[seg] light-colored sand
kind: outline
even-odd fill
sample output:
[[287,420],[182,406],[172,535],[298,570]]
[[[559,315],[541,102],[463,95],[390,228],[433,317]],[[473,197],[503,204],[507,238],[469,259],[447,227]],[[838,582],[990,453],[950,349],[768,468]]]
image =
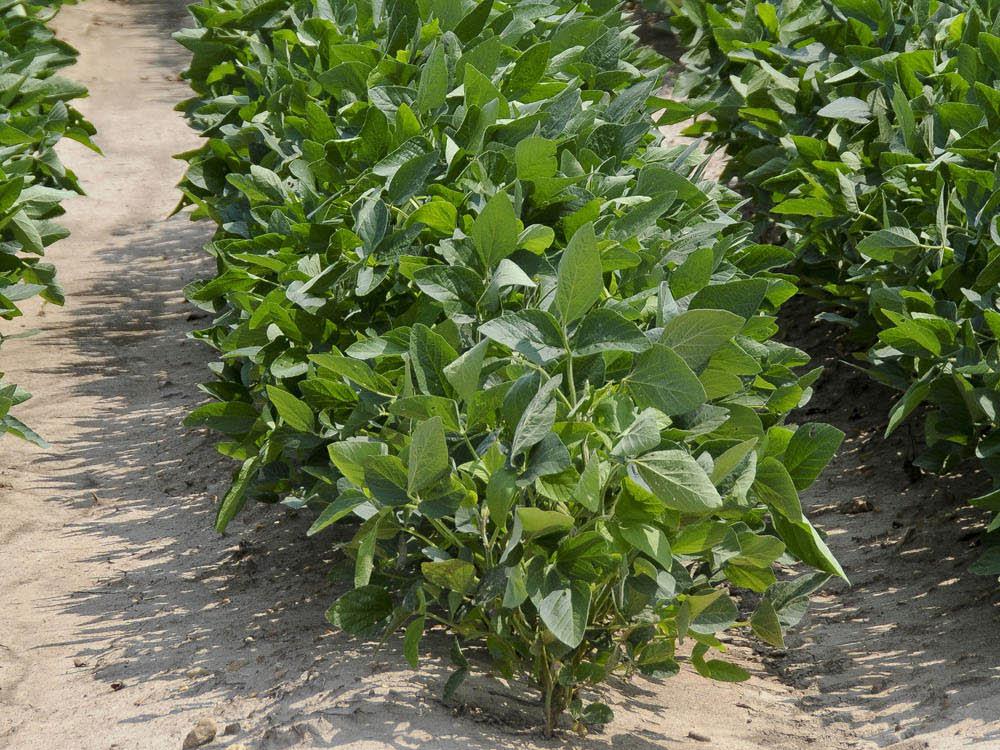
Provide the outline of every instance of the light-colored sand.
[[[835,547],[860,584],[847,598],[825,598],[787,655],[758,654],[744,641],[734,645],[735,657],[755,673],[744,685],[712,684],[688,672],[661,684],[613,685],[604,696],[616,708],[617,720],[598,736],[545,741],[536,733],[539,712],[521,702],[529,693],[473,679],[448,706],[438,699],[447,672],[444,643],[428,643],[426,669],[417,675],[406,668],[396,643],[380,651],[330,632],[322,614],[338,591],[328,580],[331,538],[305,541],[306,519],[262,507],[244,516],[223,539],[210,530],[215,498],[224,488],[230,464],[214,454],[209,437],[185,432],[180,421],[195,402],[210,354],[183,337],[197,323],[181,296],[182,285],[211,269],[199,250],[210,229],[178,217],[166,222],[181,166],[169,157],[197,142],[171,108],[187,91],[176,77],[185,59],[168,35],[185,20],[181,2],[92,0],[61,15],[58,30],[83,53],[73,75],[93,92],[82,107],[99,128],[104,159],[70,146],[63,150],[91,194],[70,203],[67,221],[74,235],[52,250],[69,297],[66,308],[36,308],[4,330],[39,327],[41,335],[7,343],[3,357],[11,377],[37,394],[19,413],[54,444],[48,453],[4,440],[0,453],[0,745],[11,750],[176,750],[199,717],[213,717],[221,733],[209,747],[480,750],[574,746],[590,749],[839,750],[872,746],[856,737],[876,733],[879,744],[904,739],[891,728],[925,720],[948,749],[976,736],[987,749],[996,731],[998,639],[990,586],[964,582],[940,589],[963,614],[953,619],[919,601],[917,593],[945,577],[933,563],[935,555],[967,556],[966,542],[920,537],[917,574],[909,568],[913,554],[891,555],[874,542],[881,528],[833,511],[819,516]],[[864,458],[850,451],[816,502],[828,504],[861,493],[871,479],[857,470]],[[889,495],[901,480],[892,473],[877,486]],[[914,625],[908,630],[890,625],[897,612]]]

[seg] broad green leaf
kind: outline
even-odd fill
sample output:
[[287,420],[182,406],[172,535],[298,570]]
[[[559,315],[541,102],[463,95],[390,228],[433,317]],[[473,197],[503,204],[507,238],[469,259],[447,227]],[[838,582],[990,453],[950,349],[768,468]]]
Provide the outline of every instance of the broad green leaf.
[[672,318],[665,323],[660,341],[671,349],[684,360],[691,369],[696,371],[703,367],[718,350],[740,332],[745,322],[744,318],[725,310],[695,309],[684,312]]
[[627,380],[629,390],[639,408],[652,407],[670,416],[684,414],[702,405],[707,400],[704,388],[696,375],[680,356],[666,346],[654,344],[645,352],[636,356],[635,365]]
[[600,465],[596,459],[592,459],[587,464],[581,474],[573,493],[573,499],[588,510],[594,513],[598,513],[601,507],[602,493],[602,481]]
[[518,312],[506,313],[483,324],[479,331],[485,336],[521,354],[535,364],[543,365],[563,355],[564,351],[561,332],[558,322],[549,313],[535,309],[528,309]]
[[551,432],[555,422],[557,406],[554,396],[555,390],[561,385],[562,377],[558,375],[543,384],[528,404],[520,418],[515,428],[510,450],[510,455],[512,459],[539,443]]
[[393,606],[391,597],[385,589],[374,585],[367,585],[361,588],[354,589],[341,596],[328,610],[326,615],[328,622],[351,635],[362,635],[391,615]]
[[442,200],[432,200],[425,203],[411,213],[407,220],[408,224],[419,222],[443,236],[450,236],[454,231],[457,225],[457,210],[453,203]]
[[614,311],[606,308],[597,308],[587,313],[577,328],[571,340],[571,345],[574,356],[580,357],[610,351],[642,352],[649,348],[650,342],[642,331],[633,323]]
[[364,465],[366,459],[370,456],[385,455],[388,449],[384,443],[367,438],[350,438],[344,441],[328,444],[327,449],[331,461],[341,473],[345,477],[356,486],[363,487],[365,483]]
[[472,563],[458,559],[439,560],[421,563],[421,571],[425,579],[433,584],[461,594],[466,593],[472,589],[476,576],[476,568]]
[[925,382],[917,382],[910,386],[900,399],[896,403],[890,412],[885,435],[887,437],[892,434],[895,430],[928,396],[931,386]]
[[315,419],[312,409],[303,401],[294,396],[289,392],[275,386],[267,385],[266,389],[268,397],[283,421],[291,427],[301,432],[313,432],[315,428]]
[[559,312],[564,323],[569,323],[584,315],[600,297],[604,289],[601,260],[593,225],[588,223],[578,229],[569,242],[559,262],[555,302],[555,307]]
[[818,116],[833,119],[845,119],[858,124],[866,124],[871,118],[871,110],[866,102],[855,97],[847,96],[836,99],[820,109],[817,113]]
[[673,564],[670,546],[667,536],[660,528],[647,524],[631,524],[621,526],[618,530],[623,539],[637,550],[646,554],[656,561],[666,570],[670,570]]
[[[798,522],[802,520],[802,510],[796,486],[784,464],[773,457],[766,457],[758,461],[756,475],[753,485],[753,490],[757,495],[760,501],[769,507],[775,514],[779,514],[793,522]],[[808,458],[803,453],[803,458]]]
[[334,501],[326,506],[307,531],[307,536],[313,535],[351,514],[353,510],[366,501],[365,496],[359,493],[344,493]]
[[631,467],[642,481],[664,506],[687,514],[700,515],[708,514],[722,507],[722,499],[703,468],[690,454],[679,450],[665,450],[648,454],[632,460]]
[[412,434],[408,456],[408,481],[407,490],[412,497],[418,495],[424,490],[442,480],[450,472],[450,464],[443,423],[440,417],[435,417],[417,425]]
[[745,670],[737,665],[725,661],[713,659],[705,660],[704,655],[707,651],[708,647],[703,644],[698,644],[692,652],[691,661],[696,670],[704,677],[718,681],[727,682],[742,682],[750,679],[750,674]]
[[543,598],[538,606],[539,615],[542,621],[557,639],[570,648],[575,648],[580,645],[585,635],[588,622],[591,600],[590,586],[585,581],[575,580],[570,582],[558,578],[554,583],[551,576],[546,582]]
[[459,355],[444,338],[423,324],[417,324],[411,330],[409,349],[410,364],[421,392],[429,395],[448,396],[447,383],[444,373],[444,368],[456,360]]
[[510,255],[517,247],[520,230],[512,203],[506,193],[500,192],[493,196],[476,219],[471,230],[471,237],[481,260],[486,268],[492,268],[502,259]]
[[780,514],[772,515],[772,520],[780,538],[784,541],[789,552],[807,564],[818,570],[838,576],[846,581],[848,580],[841,566],[810,522],[804,519],[797,522],[788,520]]
[[517,60],[505,83],[505,90],[512,94],[516,95],[526,91],[536,84],[546,71],[550,58],[550,43],[546,40],[532,46],[523,52]]
[[920,249],[920,239],[909,229],[902,227],[892,227],[894,228],[879,230],[866,236],[858,243],[857,248],[862,255],[873,260],[886,261],[895,261],[901,252]]
[[418,86],[416,106],[418,112],[426,113],[444,105],[449,86],[449,79],[444,46],[439,44],[433,50],[422,68]]
[[557,145],[555,141],[539,137],[532,137],[521,140],[515,147],[515,160],[519,179],[530,181],[548,178],[555,175],[558,165],[556,154]]
[[813,483],[837,451],[844,437],[844,433],[830,425],[819,423],[807,423],[800,426],[793,435],[785,451],[783,462],[797,489],[804,490]]
[[776,648],[783,649],[785,646],[782,629],[777,613],[769,600],[763,599],[751,617],[750,622],[753,632],[764,641]]
[[545,510],[531,507],[517,507],[516,512],[525,534],[533,536],[541,536],[557,532],[564,533],[573,527],[574,521],[572,517],[561,512]]
[[488,346],[488,341],[484,339],[443,368],[443,374],[455,391],[468,405],[479,390],[480,380],[483,364]]
[[355,571],[354,584],[357,589],[369,584],[374,567],[374,556],[378,535],[378,515],[372,519],[375,523],[366,523],[361,529],[355,565]]

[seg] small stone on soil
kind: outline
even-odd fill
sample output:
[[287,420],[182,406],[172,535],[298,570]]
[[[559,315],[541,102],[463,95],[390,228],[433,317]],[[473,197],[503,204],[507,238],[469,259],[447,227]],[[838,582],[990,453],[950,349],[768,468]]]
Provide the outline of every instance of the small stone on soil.
[[182,746],[182,750],[192,750],[207,744],[215,738],[217,733],[217,728],[215,722],[209,718],[202,718],[196,723],[194,727],[185,739]]

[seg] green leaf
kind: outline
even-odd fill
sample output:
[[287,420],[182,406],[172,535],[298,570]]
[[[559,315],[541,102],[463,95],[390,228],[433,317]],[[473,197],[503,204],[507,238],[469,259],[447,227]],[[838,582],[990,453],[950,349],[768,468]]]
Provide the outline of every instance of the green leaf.
[[325,353],[308,355],[308,359],[321,369],[360,385],[364,389],[377,393],[388,395],[394,391],[391,383],[373,371],[366,363],[354,358]]
[[673,317],[664,324],[660,342],[671,349],[686,362],[691,369],[696,371],[703,367],[718,350],[740,332],[745,322],[744,318],[726,310],[694,309]]
[[583,315],[600,297],[604,289],[600,254],[598,250],[593,224],[586,223],[573,236],[560,259],[555,299],[555,308],[560,312],[562,320],[566,323],[572,322]]
[[424,616],[420,616],[411,621],[406,627],[404,639],[404,656],[412,669],[417,669],[419,665],[419,648],[421,639],[424,631],[425,621]]
[[352,513],[355,508],[367,501],[366,497],[359,493],[345,493],[332,502],[328,504],[307,531],[307,536],[312,536]]
[[804,519],[796,522],[787,519],[779,513],[771,517],[779,537],[784,541],[789,552],[805,563],[819,570],[838,576],[846,581],[848,580],[841,566],[810,522]]
[[521,354],[535,364],[544,365],[564,354],[561,330],[558,323],[552,315],[541,310],[527,309],[519,312],[506,313],[497,318],[488,321],[480,327],[480,332],[485,336]]
[[451,399],[437,396],[418,395],[420,396],[405,397],[397,399],[391,403],[388,409],[389,413],[406,418],[422,421],[435,417],[440,418],[446,431],[454,433],[462,432],[457,402]]
[[632,461],[630,467],[645,486],[667,507],[687,514],[706,515],[722,507],[722,499],[702,466],[688,453],[678,450],[666,450],[647,454]]
[[410,496],[415,496],[425,489],[435,484],[449,474],[450,462],[443,424],[440,416],[417,424],[412,434],[408,458],[408,480],[407,489]]
[[508,256],[518,247],[519,225],[512,203],[506,193],[500,192],[491,198],[474,222],[471,232],[473,243],[485,267],[489,269],[496,265],[499,261]]
[[386,188],[387,197],[394,205],[400,205],[413,196],[427,193],[427,180],[439,160],[439,154],[435,151],[430,151],[410,159],[401,165],[388,181]]
[[742,682],[750,679],[750,674],[742,668],[732,663],[714,659],[705,660],[704,656],[709,648],[703,644],[698,644],[693,650],[691,657],[692,664],[699,673],[704,677],[718,681],[727,682]]
[[556,142],[545,138],[537,137],[529,137],[518,142],[515,148],[515,160],[518,178],[522,180],[531,181],[553,177],[556,173],[559,164],[556,157],[557,147]]
[[816,197],[809,198],[790,198],[782,201],[773,207],[772,212],[781,215],[796,215],[812,217],[831,217],[835,215],[834,207],[828,200]]
[[[466,667],[462,667],[455,670],[449,677],[443,689],[442,696],[445,701],[450,700],[469,674],[469,669]],[[492,2],[492,0],[485,0],[488,2]]]
[[896,261],[902,251],[903,252],[920,249],[920,239],[909,229],[902,227],[894,227],[889,229],[880,230],[866,236],[857,245],[858,251],[865,257],[880,261]]
[[365,460],[370,456],[385,455],[388,449],[384,443],[366,438],[350,438],[344,441],[328,444],[327,449],[331,461],[336,467],[350,482],[359,487],[363,487],[365,483],[365,472],[364,468]]
[[778,616],[771,602],[766,598],[761,601],[751,617],[750,622],[753,632],[765,642],[779,649],[785,648],[782,629]]
[[833,119],[845,119],[858,124],[866,124],[871,118],[872,114],[868,104],[864,101],[855,97],[845,96],[834,100],[816,112],[818,116]]
[[591,599],[590,586],[585,581],[576,580],[569,582],[555,576],[548,576],[543,587],[543,596],[538,606],[539,617],[556,638],[570,648],[576,648],[583,640],[588,622]]
[[758,461],[756,475],[752,487],[759,499],[775,513],[783,516],[793,522],[799,522],[803,518],[801,505],[795,483],[783,463],[772,457],[766,457]]
[[448,396],[447,383],[443,369],[457,359],[458,354],[444,338],[423,324],[417,324],[411,329],[409,347],[410,363],[421,392],[429,395]]
[[565,533],[573,527],[574,521],[572,517],[559,511],[544,510],[532,507],[517,507],[516,512],[525,533],[530,536],[542,536],[552,533]]
[[627,381],[629,391],[640,408],[652,407],[670,416],[688,413],[703,404],[706,399],[706,392],[697,376],[678,354],[662,344],[654,344],[645,352],[636,357],[635,366]]
[[505,83],[505,91],[515,95],[525,92],[535,85],[543,76],[548,66],[551,53],[551,44],[547,41],[542,41],[532,46],[523,52],[517,60]]
[[488,340],[484,339],[450,363],[444,367],[443,374],[462,400],[469,404],[479,390],[481,373],[488,345]]
[[426,562],[421,563],[421,571],[425,579],[435,585],[462,594],[469,592],[473,587],[476,576],[476,568],[472,563],[458,559],[445,560]]
[[266,389],[269,400],[274,406],[279,416],[291,427],[301,432],[313,432],[315,426],[313,410],[303,401],[294,396],[289,392],[272,385],[267,385]]
[[673,564],[670,546],[667,536],[662,530],[649,524],[631,524],[621,526],[618,530],[623,539],[635,549],[648,555],[660,564],[662,568],[669,571]]
[[354,584],[357,589],[367,585],[370,581],[371,575],[374,569],[374,554],[378,536],[379,516],[374,516],[374,523],[366,524],[362,528],[355,564],[355,571]]
[[362,635],[379,623],[389,617],[393,608],[392,600],[386,589],[373,585],[367,585],[360,588],[354,589],[341,596],[329,609],[326,614],[327,620],[334,626],[352,635]]
[[255,475],[260,464],[259,456],[254,456],[244,461],[232,484],[223,499],[217,512],[215,520],[215,530],[219,533],[223,533],[230,522],[244,505],[250,481]]
[[407,224],[420,223],[443,236],[450,236],[457,226],[457,209],[452,203],[442,200],[430,200],[419,207],[408,217]]
[[807,423],[798,427],[791,439],[785,451],[783,462],[797,490],[804,490],[813,483],[835,454],[844,437],[844,433],[830,425],[819,423]]
[[633,323],[614,311],[606,308],[599,308],[590,311],[583,319],[572,337],[571,344],[574,356],[581,357],[611,351],[642,352],[649,348],[650,342],[642,331]]
[[579,479],[573,494],[573,499],[592,513],[599,513],[601,506],[601,498],[602,482],[599,462],[595,458],[588,461]]
[[558,375],[542,384],[525,409],[521,416],[515,429],[510,449],[510,457],[513,459],[542,441],[551,432],[555,422],[557,406],[554,396],[554,391],[561,385],[562,377]]
[[449,87],[449,78],[444,46],[439,44],[434,49],[422,68],[418,86],[416,105],[417,111],[421,113],[426,113],[444,105]]
[[895,430],[929,395],[930,383],[920,381],[910,386],[896,403],[890,412],[885,437],[891,435]]

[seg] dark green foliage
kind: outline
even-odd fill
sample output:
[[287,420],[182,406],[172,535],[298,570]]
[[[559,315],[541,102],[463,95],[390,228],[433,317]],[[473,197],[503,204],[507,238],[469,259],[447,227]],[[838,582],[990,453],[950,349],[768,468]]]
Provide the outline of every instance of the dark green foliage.
[[[929,471],[945,471],[974,455],[995,479],[1000,479],[1000,360],[997,349],[1000,315],[996,302],[1000,268],[1000,149],[1000,4],[992,0],[959,3],[924,0],[821,0],[723,3],[685,0],[673,22],[685,32],[688,49],[675,94],[712,115],[690,128],[729,155],[725,177],[737,177],[742,188],[784,231],[797,253],[798,274],[844,308],[828,317],[852,325],[871,375],[904,392],[889,416],[889,432],[921,406],[927,449],[917,463]],[[1000,566],[986,566],[989,573],[1000,573]]]
[[[416,666],[423,631],[441,626],[454,636],[452,693],[476,662],[508,677],[529,675],[543,694],[549,731],[565,709],[581,724],[608,721],[607,706],[583,703],[581,687],[602,682],[611,672],[668,675],[677,670],[676,643],[693,638],[695,668],[716,679],[745,679],[746,673],[705,653],[725,649],[715,634],[741,624],[773,644],[800,617],[808,594],[841,569],[802,512],[797,491],[809,485],[840,443],[840,433],[819,424],[795,430],[782,424],[787,412],[807,400],[817,372],[797,373],[809,360],[801,351],[772,341],[775,310],[796,291],[785,278],[765,272],[782,257],[745,241],[751,228],[733,219],[736,195],[702,178],[689,150],[663,147],[649,113],[662,72],[660,59],[639,47],[611,3],[297,2],[212,2],[192,7],[200,26],[177,36],[195,55],[188,75],[198,96],[182,105],[207,141],[186,156],[185,200],[220,226],[210,251],[218,261],[216,277],[191,286],[189,297],[215,317],[198,335],[222,355],[205,390],[215,398],[188,420],[226,433],[219,450],[243,463],[218,513],[221,532],[250,496],[315,510],[314,535],[339,522],[354,530],[343,551],[354,559],[353,589],[331,606],[329,620],[352,634],[405,632],[404,652]],[[799,559],[819,572],[777,584],[775,568]],[[728,587],[758,591],[759,604],[747,622]]]
[[[63,166],[53,148],[62,137],[70,138],[96,149],[89,138],[95,131],[68,102],[86,95],[86,89],[56,73],[75,61],[76,51],[56,39],[46,25],[61,3],[0,2],[0,319],[8,320],[21,315],[18,303],[35,295],[55,304],[62,304],[63,293],[55,278],[55,268],[42,260],[46,246],[66,236],[67,231],[51,220],[63,213],[59,203],[68,196],[82,192],[74,174]],[[45,441],[9,411],[30,396],[17,385],[3,383],[0,371],[0,436],[9,433],[43,446]],[[7,338],[0,332],[0,345]]]

